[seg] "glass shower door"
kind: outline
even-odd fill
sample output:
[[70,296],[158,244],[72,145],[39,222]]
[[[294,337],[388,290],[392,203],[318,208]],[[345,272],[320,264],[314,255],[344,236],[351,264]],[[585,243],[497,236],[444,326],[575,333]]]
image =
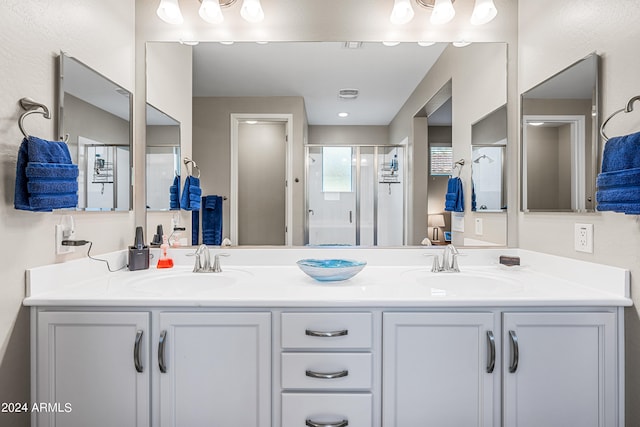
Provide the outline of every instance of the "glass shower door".
[[354,162],[354,150],[350,147],[327,147],[308,147],[307,170],[308,200],[307,204],[308,226],[308,245],[356,245],[356,170]]

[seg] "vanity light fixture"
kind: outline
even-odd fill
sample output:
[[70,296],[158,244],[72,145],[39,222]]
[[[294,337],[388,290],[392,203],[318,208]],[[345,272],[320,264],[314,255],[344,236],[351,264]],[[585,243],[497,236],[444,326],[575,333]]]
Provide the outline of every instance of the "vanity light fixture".
[[261,5],[260,0],[244,0],[242,5],[240,15],[247,21],[251,23],[256,23],[261,22],[264,18],[264,13]]
[[393,47],[398,45],[401,43],[398,41],[384,41],[381,43],[385,46],[389,47]]
[[157,10],[158,17],[169,24],[178,25],[182,24],[184,20],[182,15],[178,4],[178,0],[161,0]]
[[466,41],[462,40],[460,41],[451,42],[454,47],[462,48],[460,47],[465,47],[471,44],[471,42]]
[[256,120],[246,120],[245,123],[250,125],[254,125],[258,123],[258,121]]
[[422,47],[427,47],[431,46],[435,44],[435,42],[431,41],[420,41],[416,43]]
[[527,122],[528,125],[533,126],[541,126],[545,124],[544,122]]
[[202,19],[207,22],[213,24],[221,24],[224,20],[220,3],[218,0],[201,0],[201,5],[199,9],[199,14]]
[[497,14],[497,10],[493,1],[494,0],[476,0],[470,21],[471,25],[483,25],[489,22],[495,18]]
[[[201,4],[199,11],[200,17],[205,21],[211,24],[220,24],[225,20],[221,9],[230,6],[238,0],[198,0]],[[157,15],[164,21],[170,24],[177,25],[183,24],[184,20],[179,7],[178,0],[161,0],[157,10]],[[240,14],[242,18],[251,23],[256,23],[261,22],[264,18],[264,12],[261,5],[260,0],[243,0]]]
[[[454,18],[456,12],[453,6],[454,0],[415,0],[418,5],[431,10],[430,22],[434,25],[439,25],[446,24]],[[474,8],[469,22],[474,25],[483,25],[493,20],[497,14],[497,9],[493,0],[475,0]],[[414,17],[414,13],[409,0],[394,0],[394,5],[391,12],[390,21],[394,24],[402,25],[411,21]]]
[[405,24],[411,21],[414,16],[414,12],[410,2],[410,0],[394,0],[394,5],[390,17],[390,21],[392,24],[401,25]]
[[432,13],[430,18],[430,22],[435,25],[441,25],[446,23],[452,20],[455,15],[455,11],[452,4],[452,0],[435,0]]

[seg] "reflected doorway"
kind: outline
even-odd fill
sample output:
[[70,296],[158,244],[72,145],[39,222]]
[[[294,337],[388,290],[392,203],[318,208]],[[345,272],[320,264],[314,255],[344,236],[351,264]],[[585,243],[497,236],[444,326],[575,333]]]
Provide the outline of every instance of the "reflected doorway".
[[307,214],[305,232],[305,243],[311,245],[401,246],[405,244],[405,151],[403,146],[396,145],[374,146],[349,146],[307,145],[306,150],[306,175],[307,191],[306,196]]

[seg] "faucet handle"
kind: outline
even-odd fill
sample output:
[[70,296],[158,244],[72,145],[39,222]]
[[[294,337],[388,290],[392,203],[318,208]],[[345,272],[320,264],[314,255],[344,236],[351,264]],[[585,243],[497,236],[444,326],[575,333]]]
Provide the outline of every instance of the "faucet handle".
[[222,272],[222,271],[219,258],[222,257],[228,257],[231,255],[228,253],[218,253],[214,255],[214,262],[212,268],[213,273],[218,273]]

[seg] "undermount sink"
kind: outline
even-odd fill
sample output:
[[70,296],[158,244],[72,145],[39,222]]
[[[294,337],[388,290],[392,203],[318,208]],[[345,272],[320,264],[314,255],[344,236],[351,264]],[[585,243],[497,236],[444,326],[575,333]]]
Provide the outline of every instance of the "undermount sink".
[[122,286],[135,291],[150,295],[178,297],[182,295],[198,295],[229,287],[243,280],[250,278],[253,274],[245,270],[233,269],[226,269],[219,273],[196,273],[189,271],[182,270],[174,271],[161,270],[149,272],[146,276],[138,278],[133,278],[123,281]]
[[520,292],[524,289],[523,285],[517,281],[497,274],[473,272],[434,273],[424,268],[405,271],[401,275],[401,279],[410,283],[415,283],[429,287],[432,296],[441,296],[445,297],[456,296],[494,296],[502,294],[510,294]]

